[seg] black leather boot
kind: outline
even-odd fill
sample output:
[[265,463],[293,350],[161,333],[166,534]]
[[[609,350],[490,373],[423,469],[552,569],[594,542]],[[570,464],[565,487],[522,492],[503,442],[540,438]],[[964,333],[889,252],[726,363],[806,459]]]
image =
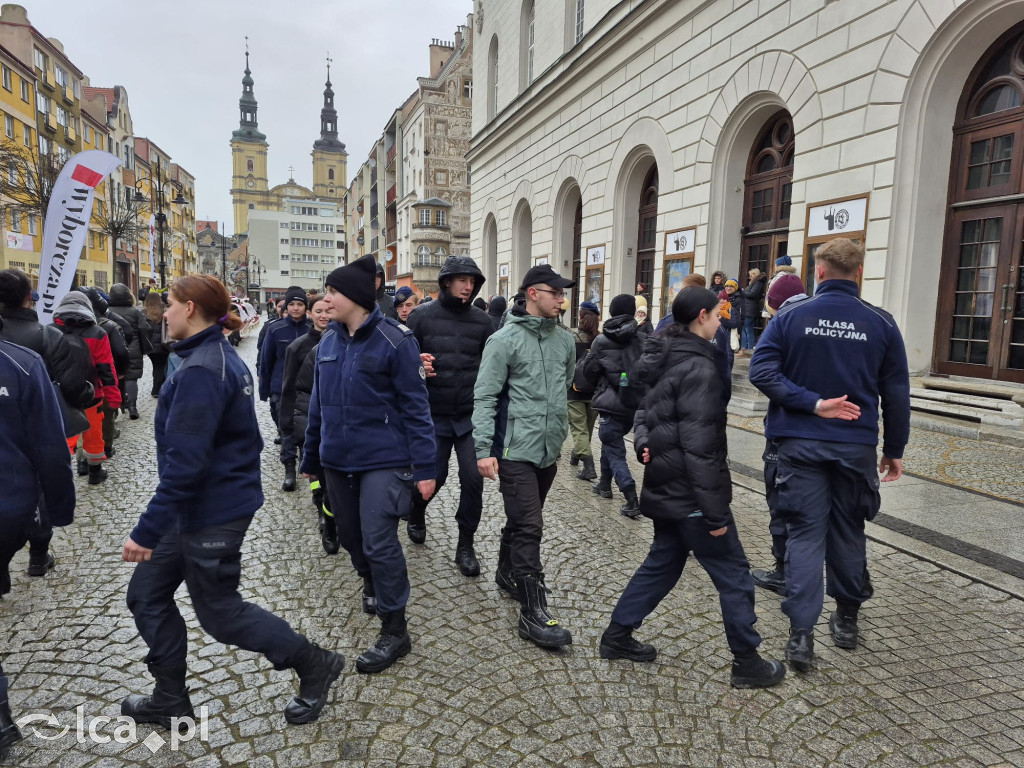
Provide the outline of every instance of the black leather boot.
[[377,611],[377,602],[374,584],[373,585],[372,575],[362,576],[363,586],[361,601],[363,612],[371,615],[375,615]]
[[600,639],[599,650],[602,659],[625,659],[640,662],[651,662],[657,657],[657,649],[652,645],[641,643],[632,637],[633,628],[613,622],[612,621]]
[[751,569],[751,576],[756,586],[772,591],[784,596],[786,595],[786,591],[784,561],[777,559],[775,569],[771,571],[763,569]]
[[611,476],[601,476],[597,483],[592,488],[592,492],[599,495],[603,498],[609,499],[612,498],[611,480]]
[[832,634],[834,645],[839,648],[846,649],[855,649],[858,643],[859,635],[857,620],[860,605],[837,602],[837,610],[831,614],[829,621],[829,627]]
[[574,467],[578,465],[580,461],[580,455],[574,452],[570,452],[569,462],[570,466],[574,466]]
[[171,718],[194,717],[194,713],[185,683],[186,667],[168,668],[161,668],[151,664],[147,664],[150,673],[156,681],[153,693],[149,695],[130,695],[121,702],[121,715],[132,717],[136,723],[154,723],[170,730]]
[[108,472],[103,468],[102,464],[93,464],[88,466],[88,474],[89,476],[88,485],[97,485],[102,483],[108,479]]
[[473,547],[473,533],[460,528],[459,537],[454,560],[458,566],[460,571],[464,576],[473,577],[479,576],[480,572],[480,566]]
[[626,502],[620,509],[620,514],[634,520],[641,515],[638,498],[635,485],[628,487],[622,491],[625,498]]
[[76,463],[77,471],[77,476],[87,476],[89,473],[89,468],[88,461],[84,458],[78,458]]
[[518,590],[511,564],[511,548],[512,536],[506,529],[502,528],[499,548],[498,559],[495,575],[495,583],[503,590],[511,596],[518,599]]
[[580,459],[583,465],[581,469],[576,475],[578,479],[589,481],[597,478],[597,474],[595,468],[593,456],[581,456]]
[[773,661],[763,660],[756,651],[749,654],[742,655],[734,655],[731,673],[731,686],[740,689],[766,688],[776,685],[785,677],[785,666],[779,661]]
[[374,673],[382,671],[390,666],[400,658],[411,652],[411,639],[408,633],[404,609],[392,612],[380,614],[382,622],[382,630],[375,644],[360,655],[357,660],[357,670],[362,673]]
[[571,644],[572,640],[570,632],[559,625],[559,622],[548,613],[546,598],[546,590],[543,579],[543,574],[531,574],[529,575],[517,575],[516,579],[519,591],[521,610],[518,625],[519,636],[523,639],[529,640],[542,647],[560,647]]
[[23,737],[13,719],[8,700],[8,678],[0,672],[0,758],[2,758],[10,746],[23,738]]
[[104,452],[106,459],[112,459],[116,454],[116,449],[113,444],[107,445],[105,444],[104,448]]
[[287,492],[296,491],[296,464],[295,460],[290,460],[285,462],[284,461],[285,474],[285,478],[282,485],[282,490]]
[[30,547],[29,562],[27,572],[29,576],[36,577],[44,576],[47,572],[55,567],[55,556],[49,552],[47,547],[42,548],[37,550]]
[[810,671],[814,657],[813,646],[813,629],[791,629],[790,637],[785,647],[785,657],[797,671],[804,672]]
[[423,544],[426,538],[425,515],[425,509],[421,509],[414,505],[411,511],[407,524],[407,534],[411,542],[418,544]]
[[137,402],[135,398],[128,400],[127,408],[130,420],[136,420],[140,418],[137,408]]
[[339,552],[340,546],[340,541],[337,531],[335,517],[324,509],[320,511],[321,521],[321,543],[326,553],[330,555],[335,555]]
[[331,686],[338,678],[344,667],[345,659],[341,654],[323,649],[315,644],[307,642],[306,646],[299,653],[292,665],[299,677],[299,693],[286,706],[284,714],[287,722],[293,724],[309,723],[317,720],[326,701]]

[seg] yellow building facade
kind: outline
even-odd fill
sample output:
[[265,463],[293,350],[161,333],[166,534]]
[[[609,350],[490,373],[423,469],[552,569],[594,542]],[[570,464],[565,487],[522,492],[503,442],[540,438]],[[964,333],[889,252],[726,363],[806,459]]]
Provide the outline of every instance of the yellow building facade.
[[[20,152],[33,163],[38,157],[35,106],[35,73],[30,66],[5,47],[0,46],[0,110],[3,114],[3,140],[5,152]],[[38,214],[21,212],[4,204],[3,231],[0,241],[0,269],[17,268],[37,278],[40,259],[42,223]],[[25,183],[24,174],[16,170],[21,175],[19,183]],[[12,169],[8,168],[2,171],[10,175]]]

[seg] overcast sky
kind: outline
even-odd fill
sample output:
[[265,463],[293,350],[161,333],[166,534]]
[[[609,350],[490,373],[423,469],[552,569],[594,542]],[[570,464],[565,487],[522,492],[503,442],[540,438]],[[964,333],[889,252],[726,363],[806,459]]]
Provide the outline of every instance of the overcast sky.
[[472,10],[472,0],[247,0],[180,0],[156,3],[143,0],[31,0],[24,2],[30,21],[43,35],[60,39],[69,58],[98,87],[125,86],[136,135],[149,137],[196,178],[196,218],[223,221],[232,230],[230,135],[238,126],[245,43],[248,34],[260,130],[268,136],[270,185],[287,182],[289,166],[294,166],[296,182],[312,186],[311,145],[319,136],[327,51],[333,60],[331,75],[339,118],[339,138],[347,145],[349,177],[359,168],[393,111],[416,89],[416,77],[429,75],[428,46],[432,38],[454,41],[454,32]]

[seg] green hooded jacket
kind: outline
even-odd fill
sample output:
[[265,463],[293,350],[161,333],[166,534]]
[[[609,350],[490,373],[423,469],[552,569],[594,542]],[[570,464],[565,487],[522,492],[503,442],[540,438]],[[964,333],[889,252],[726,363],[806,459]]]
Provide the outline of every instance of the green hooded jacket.
[[527,462],[541,468],[552,465],[557,459],[568,432],[567,391],[572,382],[575,368],[575,345],[572,336],[552,318],[543,318],[526,314],[520,304],[508,314],[505,325],[487,340],[474,389],[473,426],[477,460],[493,456],[505,460]]

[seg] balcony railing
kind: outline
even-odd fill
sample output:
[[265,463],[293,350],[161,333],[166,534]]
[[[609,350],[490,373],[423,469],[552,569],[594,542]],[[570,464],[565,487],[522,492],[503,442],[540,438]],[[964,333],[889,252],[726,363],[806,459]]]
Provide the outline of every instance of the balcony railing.
[[448,256],[443,256],[432,254],[428,255],[413,255],[413,266],[418,267],[441,267]]
[[387,164],[389,167],[396,158],[397,150],[397,144],[393,144],[387,153]]
[[396,199],[397,193],[397,184],[393,184],[387,189],[386,200],[386,204],[389,205],[393,203]]

